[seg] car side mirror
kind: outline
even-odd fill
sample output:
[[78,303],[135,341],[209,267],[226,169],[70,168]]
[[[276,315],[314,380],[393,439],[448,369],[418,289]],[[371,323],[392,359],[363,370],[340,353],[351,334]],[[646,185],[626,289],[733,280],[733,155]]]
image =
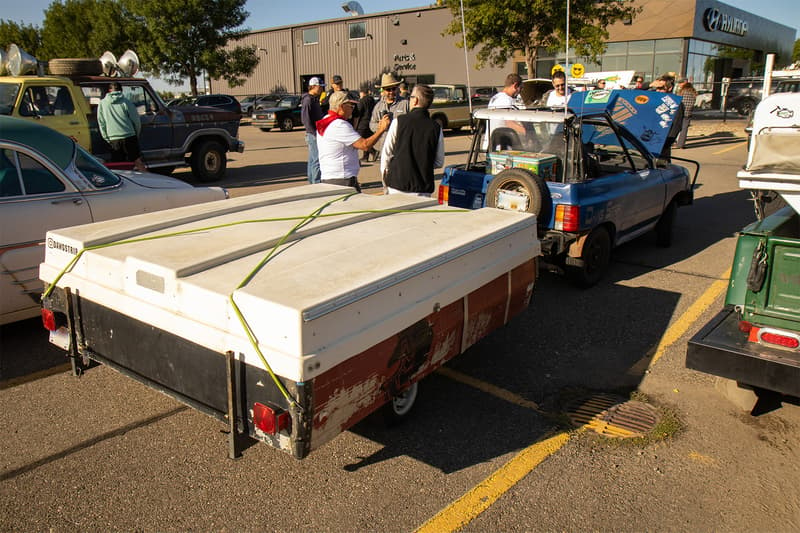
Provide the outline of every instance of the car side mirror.
[[669,165],[669,159],[664,157],[657,157],[654,161],[655,167],[661,169],[667,168]]

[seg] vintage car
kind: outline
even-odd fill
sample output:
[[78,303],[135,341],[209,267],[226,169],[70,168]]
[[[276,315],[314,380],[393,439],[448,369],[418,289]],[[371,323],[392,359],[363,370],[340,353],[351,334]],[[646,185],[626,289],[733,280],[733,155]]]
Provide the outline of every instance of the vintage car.
[[439,203],[473,209],[486,206],[534,213],[538,216],[544,261],[567,272],[580,286],[591,286],[599,281],[609,265],[612,248],[655,229],[658,245],[670,246],[678,206],[691,204],[699,164],[685,159],[697,167],[693,181],[684,167],[671,164],[669,148],[676,134],[672,123],[680,119],[680,97],[673,94],[628,90],[597,90],[571,94],[567,109],[488,109],[475,111],[478,127],[466,164],[446,167],[438,192]]
[[48,230],[226,198],[227,190],[217,187],[194,187],[180,180],[155,174],[109,170],[73,140],[45,126],[26,120],[0,116],[0,295],[0,325],[38,315],[40,310],[38,299],[42,286],[38,278],[38,268],[45,255],[45,235]]
[[252,125],[259,128],[263,131],[267,132],[274,128],[279,128],[283,131],[292,131],[294,127],[302,125],[301,112],[301,96],[289,95],[282,98],[274,107],[263,109],[257,109],[252,116]]

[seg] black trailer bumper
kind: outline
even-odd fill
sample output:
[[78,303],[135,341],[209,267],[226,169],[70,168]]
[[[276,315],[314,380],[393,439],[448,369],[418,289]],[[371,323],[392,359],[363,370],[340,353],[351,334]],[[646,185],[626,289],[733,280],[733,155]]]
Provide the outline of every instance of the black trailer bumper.
[[767,347],[746,340],[746,336],[738,330],[738,317],[732,308],[726,308],[705,325],[688,343],[686,367],[692,369],[735,380],[740,383],[796,397],[800,397],[800,354]]

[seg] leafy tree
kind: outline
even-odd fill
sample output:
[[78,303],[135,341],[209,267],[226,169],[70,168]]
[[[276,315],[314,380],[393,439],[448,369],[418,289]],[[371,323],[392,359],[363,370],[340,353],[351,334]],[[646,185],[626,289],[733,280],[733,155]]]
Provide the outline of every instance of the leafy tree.
[[184,77],[189,79],[193,96],[197,94],[197,77],[205,71],[213,78],[225,79],[233,87],[244,83],[244,76],[250,75],[259,61],[254,47],[229,46],[249,31],[241,28],[249,13],[244,10],[245,0],[127,0],[132,12],[146,29],[138,44],[139,55],[147,65],[147,70],[177,85]]
[[[566,31],[566,1],[558,0],[464,0],[464,22],[466,29],[466,45],[471,50],[478,48],[478,67],[488,64],[495,66],[503,66],[517,49],[524,53],[529,74],[534,72],[539,48],[554,50],[564,47]],[[569,38],[578,55],[594,61],[604,52],[609,33],[606,28],[614,22],[633,19],[642,9],[633,6],[633,0],[570,0]],[[450,25],[444,30],[445,34],[458,35],[462,33],[460,6],[458,2],[448,2],[454,17]]]
[[794,44],[794,46],[792,56],[792,61],[795,62],[799,62],[800,60],[800,39],[797,39]]
[[5,51],[11,43],[16,44],[27,53],[39,57],[41,50],[41,30],[36,26],[0,19],[0,48]]
[[118,54],[128,48],[135,48],[137,39],[141,32],[139,21],[135,20],[127,9],[125,3],[117,0],[67,0],[54,2],[46,9],[43,31],[43,58],[66,57],[99,57],[104,51],[109,50]]

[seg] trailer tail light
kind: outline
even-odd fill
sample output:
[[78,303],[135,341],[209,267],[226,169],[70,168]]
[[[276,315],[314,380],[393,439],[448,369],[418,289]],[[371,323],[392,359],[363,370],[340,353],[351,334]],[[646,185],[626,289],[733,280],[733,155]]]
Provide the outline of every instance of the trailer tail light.
[[749,322],[747,321],[741,320],[738,327],[741,332],[749,334],[752,329],[753,329],[753,325]]
[[257,402],[253,404],[253,420],[256,427],[263,432],[273,435],[283,430],[288,429],[289,425],[290,417],[288,412],[281,409],[275,409]]
[[449,186],[445,185],[439,185],[438,190],[438,203],[444,205],[448,205],[449,197]]
[[580,224],[580,211],[579,206],[560,204],[556,206],[554,229],[569,232],[575,232],[579,231]]
[[54,310],[42,308],[41,311],[41,316],[44,328],[49,331],[54,332],[66,324],[66,317],[61,313],[52,311]]
[[748,340],[763,345],[776,348],[791,350],[798,350],[800,347],[800,335],[794,333],[771,328],[757,327],[751,325],[748,336]]

